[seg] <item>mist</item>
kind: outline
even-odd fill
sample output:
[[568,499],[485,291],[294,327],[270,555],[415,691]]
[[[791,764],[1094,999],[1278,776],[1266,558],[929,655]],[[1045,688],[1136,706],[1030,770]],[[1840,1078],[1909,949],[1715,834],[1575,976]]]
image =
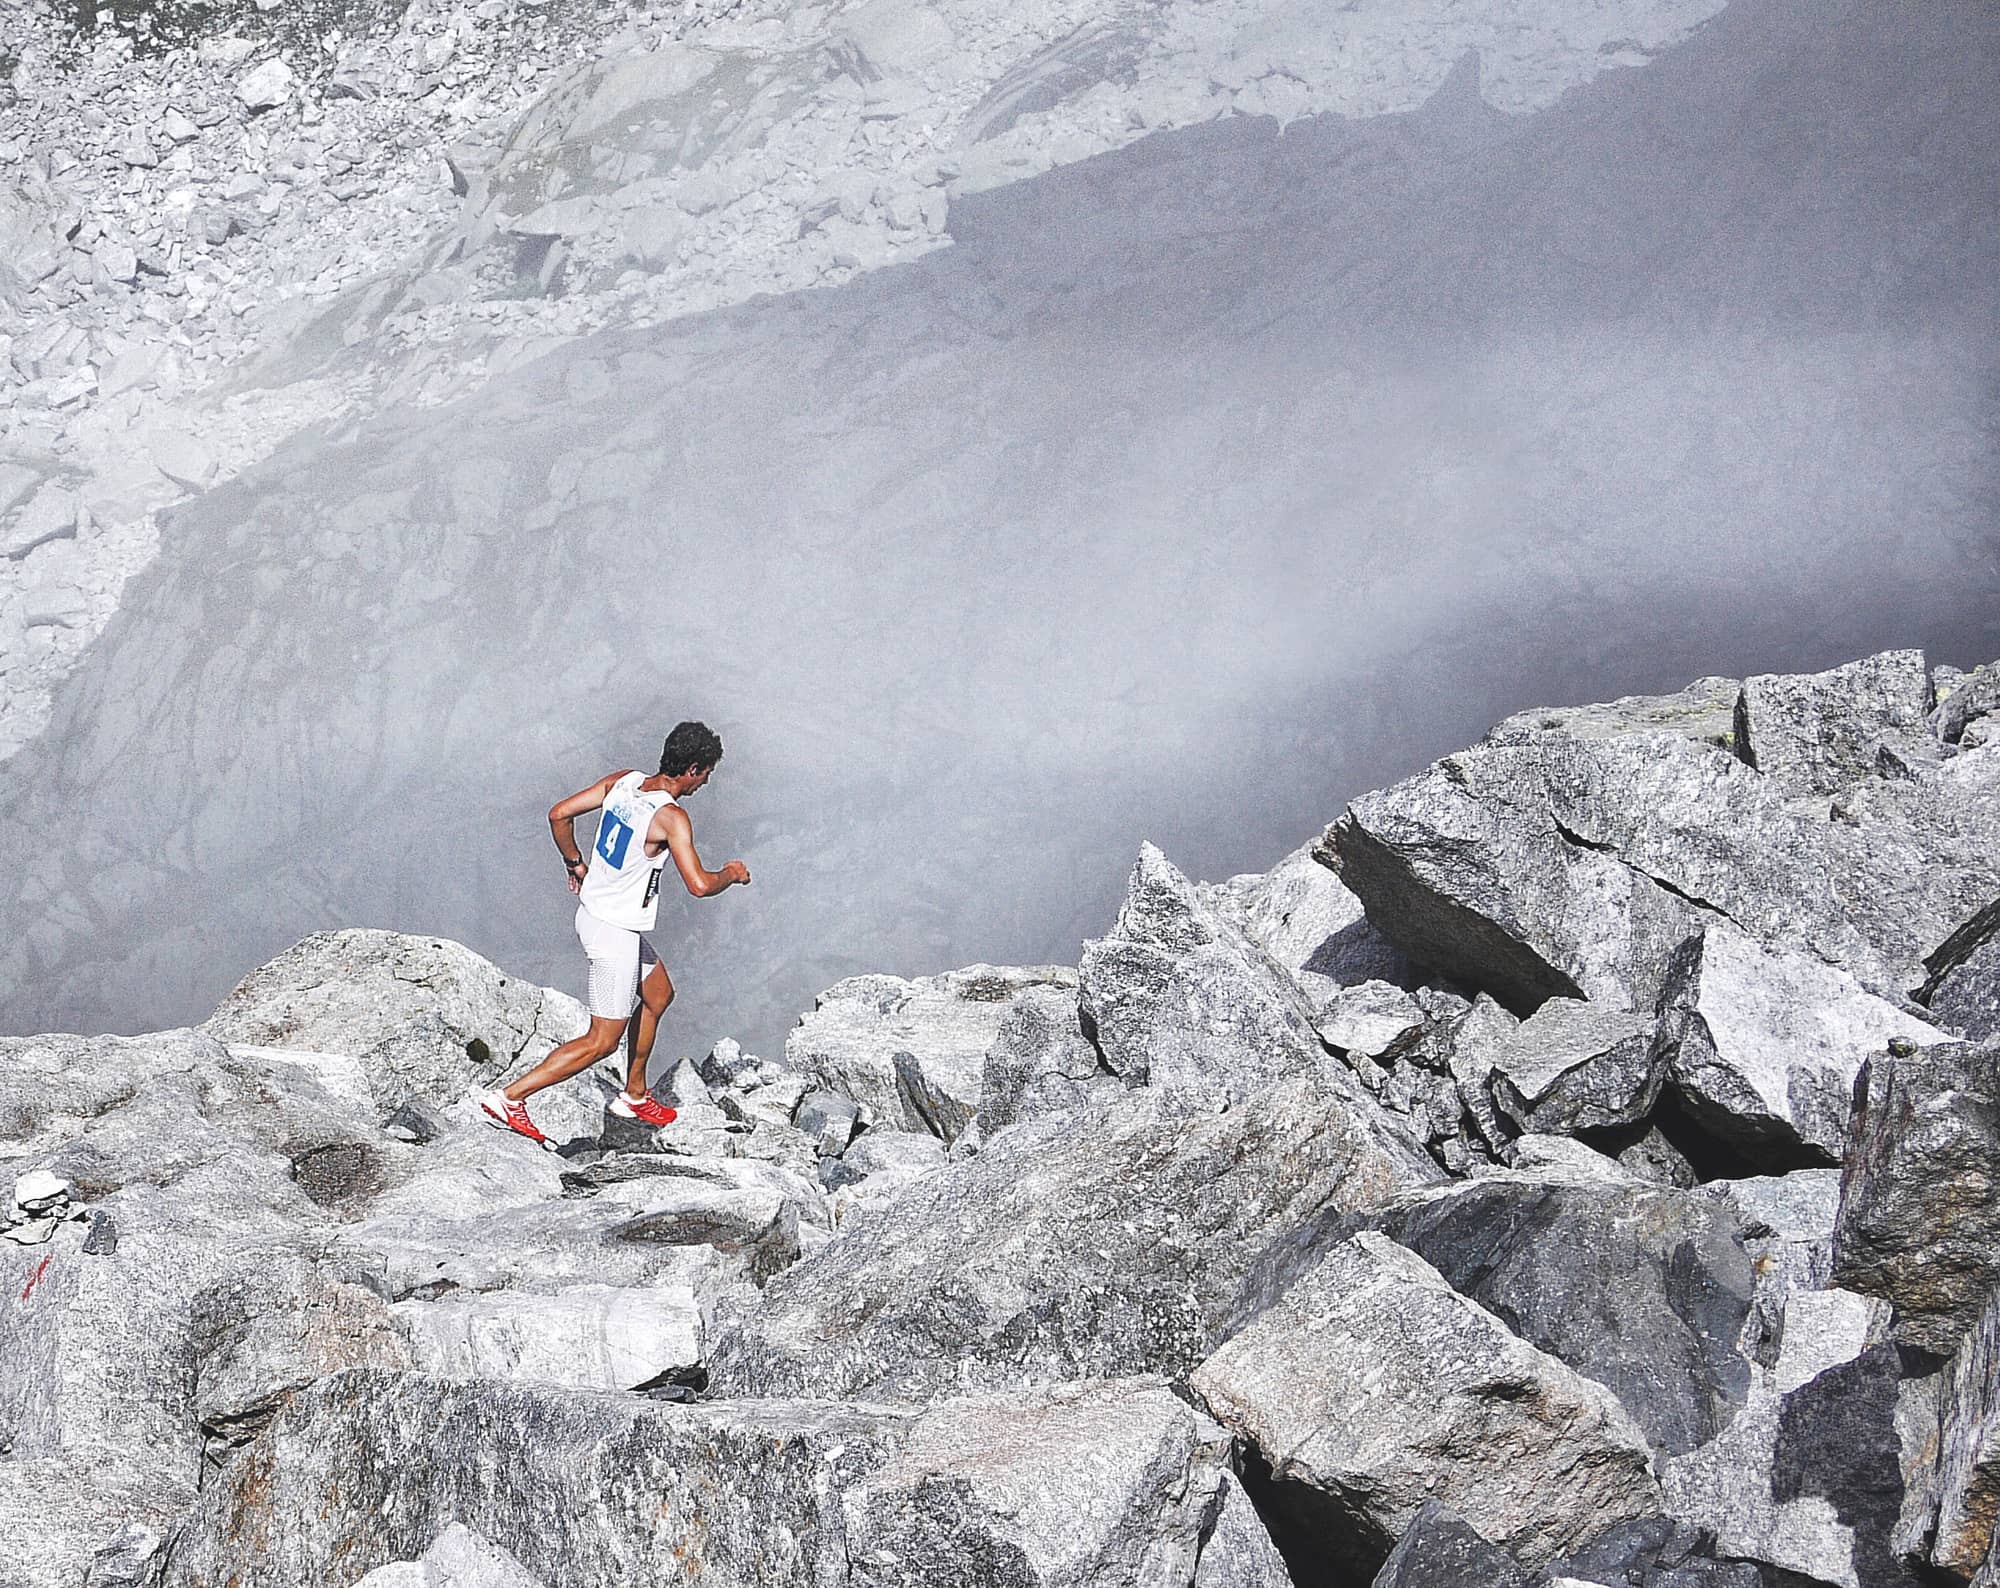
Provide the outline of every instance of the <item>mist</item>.
[[715,781],[688,804],[706,860],[746,859],[756,882],[707,902],[666,894],[655,941],[679,988],[662,1051],[698,1053],[724,1033],[768,1053],[819,988],[860,969],[919,974],[971,962],[1065,962],[1108,924],[1142,839],[1202,877],[1268,867],[1366,789],[1411,772],[1518,708],[1677,687],[1696,675],[1815,669],[1896,644],[1963,666],[2000,656],[2000,495],[1996,457],[2000,13],[1975,3],[1892,9],[1745,0],[1645,67],[1608,73],[1536,115],[1505,117],[1481,101],[1472,57],[1419,112],[1354,121],[1233,120],[1169,134],[954,206],[952,248],[840,287],[578,343],[451,405],[306,437],[169,521],[164,549],[63,696],[51,731],[9,766],[1,841],[0,1028],[146,1030],[200,1019],[242,974],[311,929],[362,924],[453,936],[522,975],[581,992],[583,967],[545,807],[615,767],[652,767],[674,721],[706,719],[728,747]]

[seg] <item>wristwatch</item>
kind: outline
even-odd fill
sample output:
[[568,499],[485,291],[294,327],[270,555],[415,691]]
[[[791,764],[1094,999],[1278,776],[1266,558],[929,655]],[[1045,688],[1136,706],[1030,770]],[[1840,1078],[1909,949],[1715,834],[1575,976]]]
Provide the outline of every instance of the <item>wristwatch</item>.
[[565,860],[565,870],[573,875],[579,867],[587,869],[587,862],[580,857],[573,860]]

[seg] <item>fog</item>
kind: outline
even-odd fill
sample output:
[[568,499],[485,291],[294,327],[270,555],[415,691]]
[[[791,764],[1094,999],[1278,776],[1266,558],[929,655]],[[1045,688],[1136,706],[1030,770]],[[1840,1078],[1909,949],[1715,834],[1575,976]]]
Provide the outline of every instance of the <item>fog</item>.
[[1963,666],[2000,655],[2000,470],[1996,470],[2000,13],[1984,3],[1891,8],[1746,0],[1643,69],[1611,72],[1537,116],[1504,118],[1480,102],[1471,60],[1422,111],[1352,123],[1233,121],[1168,135],[956,206],[953,248],[856,283],[573,346],[455,405],[295,441],[262,468],[188,508],[61,703],[50,735],[9,766],[1,855],[0,1029],[144,1029],[198,1019],[250,968],[313,928],[366,924],[454,936],[520,973],[581,993],[583,968],[544,809],[614,767],[651,766],[676,719],[705,718],[728,746],[719,775],[688,806],[706,859],[745,858],[757,880],[708,902],[667,894],[655,940],[680,989],[662,1051],[697,1052],[725,1033],[769,1053],[816,991],[845,973],[1073,958],[1109,921],[1142,838],[1204,877],[1267,867],[1365,789],[1406,774],[1521,707],[1674,687],[1699,674],[1811,669],[1903,643]]

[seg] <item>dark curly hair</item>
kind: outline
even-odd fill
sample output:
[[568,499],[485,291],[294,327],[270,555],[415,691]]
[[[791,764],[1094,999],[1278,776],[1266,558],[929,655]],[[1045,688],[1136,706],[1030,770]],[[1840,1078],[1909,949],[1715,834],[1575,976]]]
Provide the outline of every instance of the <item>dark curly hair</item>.
[[683,721],[673,729],[664,742],[659,768],[660,775],[675,776],[716,766],[724,753],[721,738],[704,723],[697,721]]

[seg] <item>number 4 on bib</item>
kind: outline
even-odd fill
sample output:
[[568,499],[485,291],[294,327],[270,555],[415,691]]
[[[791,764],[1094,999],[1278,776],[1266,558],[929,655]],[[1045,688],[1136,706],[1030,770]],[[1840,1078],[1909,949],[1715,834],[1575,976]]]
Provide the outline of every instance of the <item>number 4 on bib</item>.
[[601,820],[595,846],[596,851],[612,868],[621,868],[634,831],[615,815],[607,812]]

